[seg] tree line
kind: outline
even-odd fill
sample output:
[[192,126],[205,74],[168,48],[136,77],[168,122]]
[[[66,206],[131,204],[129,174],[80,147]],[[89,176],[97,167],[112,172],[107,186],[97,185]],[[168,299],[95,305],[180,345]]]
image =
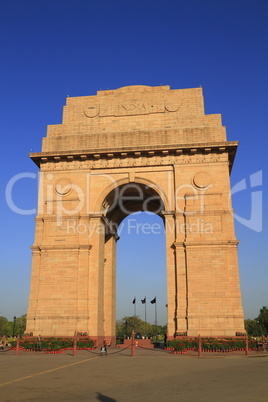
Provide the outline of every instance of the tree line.
[[[139,333],[143,336],[150,337],[164,336],[167,330],[167,326],[153,325],[142,320],[137,316],[128,316],[130,317],[125,317],[116,323],[116,333],[118,337],[130,337],[132,332]],[[268,306],[263,306],[260,310],[259,315],[254,319],[249,319],[245,320],[245,329],[249,336],[258,337],[263,335],[268,336]],[[10,337],[23,335],[26,328],[26,313],[20,317],[14,317],[13,321],[9,321],[6,317],[0,316],[0,336],[5,336]]]
[[258,317],[254,319],[249,319],[245,320],[245,327],[246,331],[250,336],[257,337],[264,335],[267,336],[268,334],[268,308],[267,306],[263,306],[260,310]]
[[127,316],[116,322],[116,334],[118,338],[124,338],[131,337],[132,331],[134,331],[137,335],[138,333],[142,336],[153,338],[156,337],[164,337],[167,330],[167,326],[165,324],[164,326],[147,323],[141,319],[137,316]]
[[0,316],[0,336],[12,337],[17,336],[15,337],[20,336],[24,334],[26,327],[26,314],[19,317],[14,317],[13,321],[9,321],[6,317],[2,316]]
[[[130,317],[124,317],[121,321],[117,321],[116,328],[117,337],[130,337],[133,329],[135,333],[139,333],[147,337],[155,337],[159,335],[164,336],[167,330],[167,326],[153,325],[146,323],[137,316],[132,316]],[[248,335],[253,337],[268,336],[268,306],[263,306],[260,310],[259,315],[254,319],[245,319],[245,329]]]

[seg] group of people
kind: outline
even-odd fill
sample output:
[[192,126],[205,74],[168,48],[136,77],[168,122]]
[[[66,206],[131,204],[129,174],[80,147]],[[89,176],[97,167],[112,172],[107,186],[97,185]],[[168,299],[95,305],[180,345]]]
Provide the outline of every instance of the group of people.
[[5,349],[8,345],[8,341],[6,337],[7,336],[3,336],[0,342],[0,349]]

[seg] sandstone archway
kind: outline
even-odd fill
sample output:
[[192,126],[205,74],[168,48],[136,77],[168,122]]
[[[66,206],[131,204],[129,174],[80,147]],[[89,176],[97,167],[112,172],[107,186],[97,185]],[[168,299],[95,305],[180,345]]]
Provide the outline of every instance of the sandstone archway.
[[64,111],[62,124],[48,127],[47,137],[43,139],[42,152],[31,154],[31,158],[40,168],[40,188],[35,241],[32,248],[33,258],[31,286],[27,319],[27,332],[51,336],[72,335],[75,331],[86,332],[100,343],[105,338],[115,339],[115,250],[117,224],[130,212],[143,209],[155,212],[164,219],[166,234],[166,258],[168,301],[168,334],[172,337],[178,331],[189,335],[232,336],[244,330],[237,257],[237,241],[235,236],[233,216],[229,206],[230,181],[229,177],[238,143],[226,141],[225,128],[221,125],[221,115],[204,115],[202,88],[171,90],[168,86],[160,87],[132,86],[110,91],[99,91],[96,96],[68,98]]

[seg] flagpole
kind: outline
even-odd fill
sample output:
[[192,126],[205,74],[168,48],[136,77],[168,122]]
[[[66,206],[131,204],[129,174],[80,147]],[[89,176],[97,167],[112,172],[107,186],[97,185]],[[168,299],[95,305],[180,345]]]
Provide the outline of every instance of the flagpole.
[[145,300],[145,334],[146,332],[146,325],[147,327],[146,323],[147,325],[146,314],[146,297]]
[[157,302],[155,302],[155,323],[157,327]]
[[155,298],[150,301],[152,302],[150,303],[155,304],[155,322],[154,322],[157,327],[157,308],[156,295]]
[[136,318],[136,295],[132,302],[133,305],[134,303],[134,315]]
[[146,295],[145,298],[141,300],[142,304],[145,304],[145,314],[144,329],[145,334],[146,332],[146,326],[147,322],[146,311]]

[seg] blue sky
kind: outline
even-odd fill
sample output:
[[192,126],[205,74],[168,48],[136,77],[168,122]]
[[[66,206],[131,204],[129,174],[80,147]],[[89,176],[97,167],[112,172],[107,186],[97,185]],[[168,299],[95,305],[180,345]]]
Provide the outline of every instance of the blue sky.
[[[5,199],[5,190],[13,176],[24,172],[37,173],[37,168],[27,155],[32,150],[39,153],[47,124],[61,124],[62,109],[66,96],[81,96],[94,95],[98,89],[112,89],[128,85],[169,85],[174,89],[203,86],[206,114],[221,113],[229,140],[240,142],[231,178],[233,186],[245,179],[246,188],[234,194],[233,203],[236,214],[236,234],[239,241],[239,263],[244,310],[246,318],[254,318],[262,305],[268,305],[266,175],[267,163],[268,49],[268,3],[261,0],[190,1],[100,1],[66,0],[28,1],[5,1],[0,4],[1,99],[0,125],[1,133],[1,219],[2,223],[0,301],[0,314],[9,318],[26,313],[30,281],[31,259],[30,247],[34,237],[34,215],[20,215],[11,210]],[[123,236],[123,229],[118,246],[118,317],[133,314],[132,298],[136,295],[138,300],[145,296],[149,299],[158,298],[159,322],[165,323],[165,270],[163,233],[155,236]],[[17,183],[12,194],[14,203],[22,209],[34,209],[37,201],[37,180],[30,177]],[[262,223],[262,231],[249,227],[253,208]],[[258,180],[256,187],[250,188],[250,175],[262,171],[262,183]],[[263,198],[263,209],[251,194],[257,190]],[[152,305],[148,305],[147,320],[154,322],[154,310]],[[143,319],[144,311],[139,301],[137,312]],[[146,247],[150,249],[150,254],[145,255]],[[242,223],[239,217],[250,221]]]

